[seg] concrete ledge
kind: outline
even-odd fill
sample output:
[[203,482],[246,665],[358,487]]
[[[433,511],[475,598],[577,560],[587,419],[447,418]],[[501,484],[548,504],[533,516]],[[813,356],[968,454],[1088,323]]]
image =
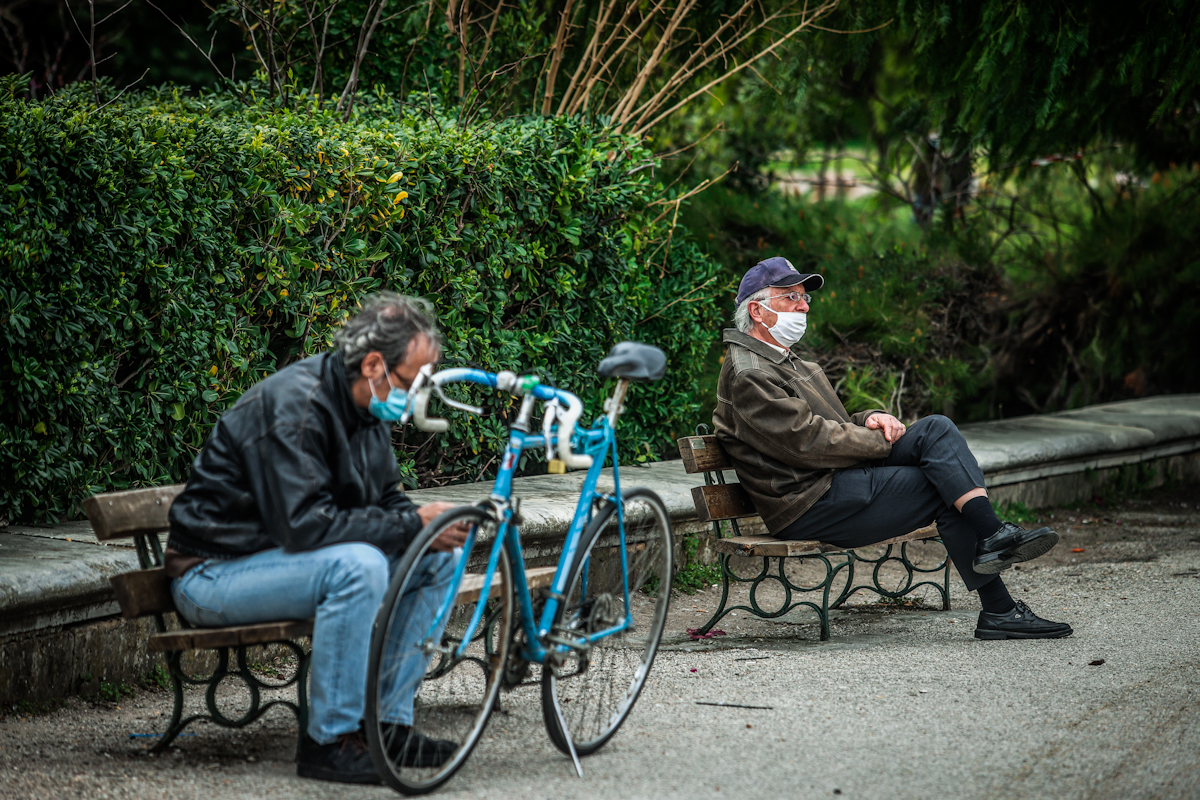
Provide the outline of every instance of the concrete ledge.
[[[124,544],[99,544],[85,521],[47,528],[12,526],[0,532],[0,703],[57,696],[75,691],[78,675],[87,672],[123,681],[145,673],[156,663],[145,650],[146,625],[119,619],[108,578],[137,567],[134,551]],[[1200,395],[1181,395],[1105,404],[1072,411],[961,426],[964,435],[984,470],[994,501],[1023,502],[1032,507],[1074,502],[1101,493],[1114,484],[1145,488],[1161,484],[1165,479],[1200,480]],[[583,472],[522,478],[514,481],[514,494],[522,499],[523,537],[530,566],[554,562],[560,542],[573,515]],[[685,474],[680,460],[622,469],[622,487],[647,486],[662,496],[679,534],[709,534],[709,525],[697,522],[690,492],[703,478]],[[461,505],[486,498],[491,484],[472,484],[412,492],[417,503],[441,500]],[[612,472],[606,469],[600,487],[612,489]]]

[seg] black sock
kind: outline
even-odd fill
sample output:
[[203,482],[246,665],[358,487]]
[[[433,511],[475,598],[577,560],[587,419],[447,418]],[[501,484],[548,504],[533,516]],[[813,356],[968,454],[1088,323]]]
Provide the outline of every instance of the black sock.
[[983,610],[990,613],[999,614],[1007,613],[1015,607],[1015,603],[1000,576],[996,575],[992,580],[977,589]]
[[993,509],[989,500],[985,495],[971,499],[964,504],[960,512],[967,524],[975,534],[978,540],[984,539],[998,531],[1002,524]]

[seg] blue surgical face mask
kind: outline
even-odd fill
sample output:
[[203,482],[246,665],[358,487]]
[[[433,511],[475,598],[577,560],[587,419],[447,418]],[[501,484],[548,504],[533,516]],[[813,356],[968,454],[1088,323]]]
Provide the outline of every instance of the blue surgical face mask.
[[369,403],[368,410],[375,417],[386,422],[396,422],[401,420],[407,409],[409,397],[406,391],[392,385],[389,372],[385,361],[385,374],[390,390],[386,401],[379,400],[375,394],[374,387],[374,382],[371,383],[372,393]]

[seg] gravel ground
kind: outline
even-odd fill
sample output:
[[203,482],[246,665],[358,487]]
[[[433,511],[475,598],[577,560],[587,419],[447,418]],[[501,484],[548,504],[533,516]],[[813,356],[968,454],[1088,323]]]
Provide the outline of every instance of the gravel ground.
[[[1050,511],[1043,518],[1064,536],[1053,553],[1005,574],[1009,587],[1044,617],[1071,622],[1076,636],[1058,641],[980,642],[971,636],[979,604],[951,578],[953,610],[884,607],[861,595],[853,608],[835,613],[832,641],[819,642],[814,614],[801,610],[775,622],[731,616],[720,624],[727,636],[693,643],[683,631],[706,620],[719,599],[713,590],[675,597],[667,637],[643,696],[621,732],[600,753],[585,760],[582,782],[544,734],[537,689],[525,687],[502,697],[502,706],[466,767],[436,794],[446,798],[627,798],[752,796],[818,798],[1200,798],[1200,487],[1186,486],[1116,503]],[[145,689],[114,704],[72,699],[61,709],[33,715],[10,712],[0,720],[0,798],[383,798],[395,796],[389,789],[302,781],[294,775],[295,720],[278,708],[243,732],[197,724],[164,755],[149,755],[146,739],[129,736],[161,730],[170,695]],[[237,704],[239,691],[223,691],[224,703]],[[766,708],[702,706],[705,701]]]

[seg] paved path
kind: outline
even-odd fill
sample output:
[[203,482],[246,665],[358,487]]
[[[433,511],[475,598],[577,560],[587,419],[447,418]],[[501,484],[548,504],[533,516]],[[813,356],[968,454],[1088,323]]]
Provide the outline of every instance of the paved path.
[[[724,638],[694,644],[683,635],[716,602],[711,592],[676,598],[664,649],[632,718],[608,747],[585,761],[582,782],[545,737],[534,688],[507,695],[483,742],[464,769],[435,796],[446,798],[890,798],[1200,798],[1200,487],[1190,486],[1117,506],[1053,512],[1064,542],[1049,556],[1005,575],[1012,590],[1045,616],[1070,621],[1077,635],[1059,641],[979,642],[972,637],[976,603],[957,586],[954,611],[889,610],[867,605],[837,615],[832,640],[821,644],[811,614],[780,623],[730,618]],[[0,798],[385,798],[398,796],[384,788],[354,788],[298,780],[291,759],[296,724],[282,712],[241,733],[199,726],[166,755],[150,758],[129,734],[158,730],[169,703],[166,694],[143,691],[116,704],[75,701],[52,713],[0,717]],[[770,706],[770,710],[705,707],[698,700]]]

